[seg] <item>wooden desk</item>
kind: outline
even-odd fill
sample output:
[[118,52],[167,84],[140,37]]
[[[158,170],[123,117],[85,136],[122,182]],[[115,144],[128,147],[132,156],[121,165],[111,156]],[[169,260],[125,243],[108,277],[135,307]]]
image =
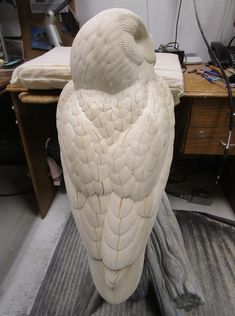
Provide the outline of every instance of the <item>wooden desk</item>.
[[[227,89],[207,81],[198,74],[185,72],[184,75],[184,83],[185,95],[181,100],[181,104],[176,107],[175,115],[176,117],[176,151],[186,154],[195,155],[218,155],[222,156],[225,148],[221,145],[221,141],[226,143],[227,139],[229,122],[228,99]],[[225,162],[224,170],[221,181],[221,185],[234,211],[235,211],[235,147],[231,147],[229,151],[229,156]],[[235,125],[231,143],[235,144]],[[235,89],[232,89],[234,97],[235,95]],[[196,66],[191,66],[190,69]]]
[[[194,74],[184,73],[185,95],[181,101],[181,105],[176,107],[176,147],[178,146],[180,152],[186,154],[223,154],[223,147],[220,143],[221,138],[226,141],[228,123],[227,100],[227,90],[210,83],[198,75]],[[56,190],[49,176],[49,170],[46,162],[45,151],[45,143],[48,137],[52,136],[56,130],[56,110],[57,102],[60,92],[59,90],[50,91],[48,96],[45,90],[41,91],[29,91],[22,89],[8,85],[7,90],[11,93],[14,105],[16,116],[30,174],[32,179],[35,195],[40,213],[42,218],[45,216],[54,198]],[[229,153],[235,154],[234,148]],[[233,143],[235,139],[233,135]]]
[[[176,125],[179,129],[176,131],[177,141],[179,151],[185,154],[205,154],[222,155],[224,148],[221,142],[226,143],[227,139],[229,120],[228,103],[227,90],[216,84],[212,84],[196,73],[190,73],[186,72],[184,75],[184,82],[185,96],[181,100],[181,104],[177,110],[176,108]],[[234,156],[235,153],[235,147],[231,147],[229,153]],[[231,143],[235,143],[235,134],[233,134]],[[189,70],[192,66],[188,68]]]
[[[201,76],[195,73],[191,73],[187,72],[189,71],[196,68],[202,68],[205,66],[203,65],[196,65],[192,66],[187,66],[187,71],[183,74],[184,80],[184,87],[185,95],[188,97],[216,97],[220,98],[220,97],[224,98],[228,96],[226,88],[222,88],[219,84],[215,83],[215,84],[209,82]],[[233,89],[234,94],[235,93],[235,89]]]
[[16,117],[28,167],[34,189],[34,193],[40,214],[43,219],[45,217],[56,193],[56,189],[49,174],[49,170],[46,159],[45,146],[46,140],[56,134],[56,108],[60,92],[59,90],[51,91],[47,96],[46,91],[29,92],[28,90],[8,85],[6,90],[11,93],[13,103]]

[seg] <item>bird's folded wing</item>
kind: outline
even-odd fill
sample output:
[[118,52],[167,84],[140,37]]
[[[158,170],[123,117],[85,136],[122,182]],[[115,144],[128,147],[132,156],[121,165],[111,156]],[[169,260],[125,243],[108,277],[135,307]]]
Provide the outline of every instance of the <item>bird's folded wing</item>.
[[150,85],[149,92],[148,104],[140,118],[118,140],[113,147],[109,148],[108,162],[109,166],[109,175],[112,185],[112,192],[105,219],[102,240],[102,255],[105,266],[113,270],[121,269],[132,264],[138,257],[145,247],[150,234],[157,210],[156,206],[160,201],[168,176],[172,155],[174,132],[173,100],[168,89],[164,89],[165,82],[160,82],[157,90],[155,84]]

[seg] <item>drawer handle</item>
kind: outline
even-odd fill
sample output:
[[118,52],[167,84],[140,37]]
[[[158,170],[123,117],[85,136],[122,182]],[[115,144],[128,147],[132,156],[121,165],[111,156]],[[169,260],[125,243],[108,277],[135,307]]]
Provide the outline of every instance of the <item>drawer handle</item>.
[[[221,145],[224,147],[226,147],[227,144],[221,140],[220,141]],[[235,144],[231,144],[230,143],[229,148],[231,147],[235,147]]]
[[199,132],[199,136],[200,138],[204,138],[205,136],[205,134],[203,130],[200,130]]

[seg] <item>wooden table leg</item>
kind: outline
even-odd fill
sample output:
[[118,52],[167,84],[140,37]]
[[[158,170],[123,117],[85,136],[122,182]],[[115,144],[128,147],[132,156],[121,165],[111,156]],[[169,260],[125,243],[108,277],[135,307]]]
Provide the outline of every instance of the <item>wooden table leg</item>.
[[48,137],[51,137],[56,131],[56,103],[48,104],[30,104],[21,102],[18,97],[18,93],[12,92],[12,98],[13,102],[18,125],[22,142],[33,186],[36,199],[41,217],[44,218],[55,196],[56,190],[49,175],[49,171],[45,154],[45,143]]

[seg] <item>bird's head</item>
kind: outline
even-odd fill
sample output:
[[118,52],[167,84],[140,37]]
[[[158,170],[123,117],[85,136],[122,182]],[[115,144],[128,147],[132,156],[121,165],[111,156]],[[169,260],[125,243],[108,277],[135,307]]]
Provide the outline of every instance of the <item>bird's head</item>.
[[71,72],[75,87],[75,89],[90,89],[101,90],[111,94],[117,93],[133,84],[147,72],[154,73],[153,68],[155,61],[154,43],[143,22],[136,14],[129,10],[125,9],[108,9],[100,13],[91,19],[81,28],[73,42],[71,56]]

